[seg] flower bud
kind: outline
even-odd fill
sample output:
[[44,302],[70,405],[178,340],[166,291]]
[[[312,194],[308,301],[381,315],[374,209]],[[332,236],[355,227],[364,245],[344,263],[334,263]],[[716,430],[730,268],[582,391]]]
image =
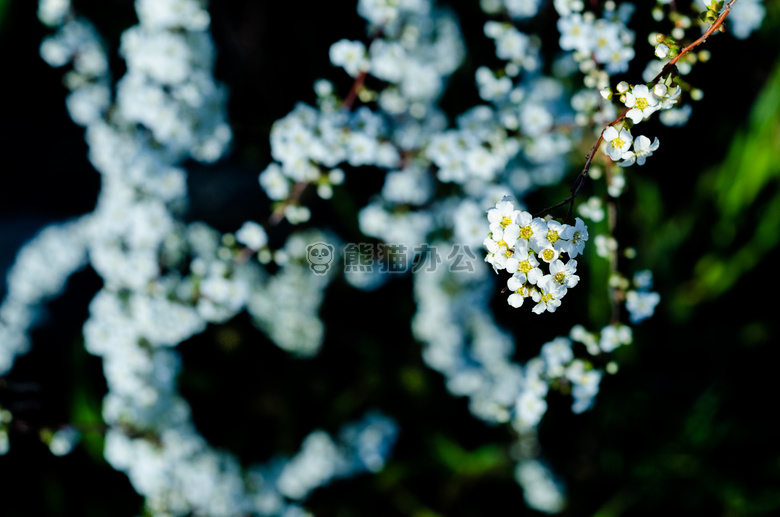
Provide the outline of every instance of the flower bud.
[[670,49],[666,44],[660,43],[662,44],[657,45],[655,49],[655,54],[658,58],[663,59],[667,57],[669,55]]

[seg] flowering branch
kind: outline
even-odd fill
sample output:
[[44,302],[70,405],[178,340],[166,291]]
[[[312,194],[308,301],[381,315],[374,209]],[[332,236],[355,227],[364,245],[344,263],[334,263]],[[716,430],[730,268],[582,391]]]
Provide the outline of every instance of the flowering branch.
[[573,214],[574,200],[579,194],[584,184],[596,153],[604,138],[604,131],[609,127],[616,125],[624,120],[629,110],[627,107],[621,114],[621,115],[607,125],[601,133],[597,141],[588,153],[584,167],[578,175],[570,189],[571,194],[568,198],[537,213],[533,217],[542,217],[553,210],[565,205],[570,204],[569,209],[565,218],[564,223]]
[[[553,210],[569,204],[569,210],[563,220],[564,222],[570,218],[573,212],[575,198],[578,196],[583,186],[596,153],[604,139],[604,131],[624,121],[631,108],[626,108],[617,118],[605,126],[595,144],[588,153],[584,167],[575,180],[570,190],[571,195],[562,201],[551,206],[537,213],[533,217],[543,217]],[[676,76],[676,63],[692,50],[704,42],[717,30],[723,31],[723,23],[733,7],[737,0],[730,0],[720,13],[718,17],[700,38],[682,49],[670,62],[666,64],[658,75],[647,84],[653,84],[672,71]]]

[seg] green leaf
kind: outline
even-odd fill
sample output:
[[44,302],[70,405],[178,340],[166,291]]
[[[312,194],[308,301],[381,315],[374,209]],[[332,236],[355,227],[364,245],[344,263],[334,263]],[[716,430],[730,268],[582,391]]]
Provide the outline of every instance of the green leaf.
[[701,256],[694,269],[694,282],[685,285],[678,295],[678,300],[684,305],[692,305],[704,299],[712,299],[725,293],[747,272],[754,268],[780,240],[780,163],[777,159],[777,153],[780,148],[780,64],[778,64],[754,104],[746,128],[736,133],[722,165],[702,175],[699,185],[699,197],[703,199],[712,198],[716,212],[721,217],[713,226],[713,250]]
[[434,440],[434,449],[438,458],[453,471],[459,474],[470,476],[479,476],[487,472],[503,466],[508,462],[506,453],[501,447],[494,445],[485,445],[473,451],[468,451],[444,435],[438,434]]

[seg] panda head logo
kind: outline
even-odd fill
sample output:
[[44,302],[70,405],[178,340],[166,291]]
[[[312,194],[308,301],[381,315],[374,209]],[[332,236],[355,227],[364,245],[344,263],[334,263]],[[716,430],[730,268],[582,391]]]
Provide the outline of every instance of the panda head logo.
[[307,261],[308,259],[310,269],[316,274],[321,275],[325,274],[329,269],[334,256],[334,246],[323,242],[317,242],[307,246]]

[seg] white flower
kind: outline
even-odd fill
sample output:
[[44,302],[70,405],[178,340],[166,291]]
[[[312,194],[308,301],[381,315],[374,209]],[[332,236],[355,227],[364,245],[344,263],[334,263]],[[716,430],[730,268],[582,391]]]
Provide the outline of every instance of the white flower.
[[532,245],[535,250],[540,250],[551,245],[557,252],[560,252],[562,247],[571,237],[572,229],[569,225],[562,224],[553,220],[547,221],[547,231],[543,233],[535,233]]
[[619,73],[626,72],[629,66],[629,62],[634,58],[635,52],[633,48],[629,46],[625,46],[621,47],[615,48],[612,51],[603,62],[605,64],[605,68],[608,73],[613,75]]
[[654,86],[653,90],[653,94],[658,98],[662,98],[667,95],[668,89],[667,87],[664,83],[660,82]]
[[561,246],[560,250],[568,254],[571,259],[584,252],[585,243],[588,239],[588,232],[587,227],[580,218],[575,218],[575,227],[570,227],[568,241],[564,241],[563,245]]
[[539,422],[541,418],[547,410],[547,404],[545,400],[529,390],[524,390],[518,398],[515,405],[515,413],[516,423],[522,428],[528,428],[533,427]]
[[350,76],[355,77],[362,71],[367,70],[368,66],[368,61],[366,57],[366,49],[364,44],[359,41],[353,41],[342,39],[331,46],[329,52],[330,59],[333,65],[342,67]]
[[[605,216],[604,209],[600,198],[594,196],[594,197],[589,198],[587,202],[579,205],[578,212],[583,216],[597,223],[603,220]],[[581,249],[578,253],[582,253]]]
[[655,54],[658,58],[663,59],[664,59],[669,55],[670,49],[667,45],[666,45],[662,43],[658,45],[657,45],[655,49]]
[[650,91],[646,85],[641,84],[634,87],[631,92],[626,93],[626,98],[625,105],[631,109],[627,112],[626,116],[632,120],[636,124],[640,123],[643,119],[651,114],[658,109],[659,102],[657,97]]
[[626,309],[629,311],[631,323],[638,323],[643,320],[652,316],[657,305],[660,301],[660,295],[656,292],[639,292],[631,290],[626,295]]
[[[514,255],[513,247],[519,233],[519,227],[516,225],[510,225],[505,229],[497,228],[482,242],[488,251],[485,261],[491,264],[496,271],[506,269],[508,260]],[[517,263],[510,263],[510,272],[516,271]]]
[[731,33],[738,39],[744,39],[748,37],[752,31],[756,29],[761,25],[766,13],[766,8],[760,0],[743,0],[743,1],[735,3],[729,17]]
[[574,357],[571,340],[565,337],[558,337],[553,340],[543,345],[540,354],[544,359],[547,365],[547,374],[551,376],[558,377],[563,376],[565,372],[563,367],[572,361]]
[[637,289],[641,291],[646,291],[652,288],[653,280],[653,274],[651,270],[645,269],[636,272],[633,277],[633,282]]
[[530,42],[530,38],[513,27],[509,27],[495,39],[496,47],[496,54],[500,59],[517,62],[521,62],[526,55]]
[[624,325],[609,325],[602,328],[599,344],[600,349],[607,353],[613,351],[621,345],[630,345],[633,339],[631,327]]
[[692,105],[686,105],[679,109],[671,109],[663,111],[659,116],[661,123],[667,126],[681,126],[686,124],[692,112]]
[[275,163],[271,163],[259,176],[259,182],[262,188],[271,200],[281,200],[286,198],[290,192],[290,182],[284,174],[281,167]]
[[550,263],[550,275],[555,283],[566,288],[572,288],[576,286],[579,281],[579,276],[575,274],[577,267],[577,260],[570,260],[565,264],[560,260],[556,260]]
[[548,246],[539,251],[538,256],[545,262],[549,264],[558,259],[560,253],[552,246]]
[[608,257],[611,253],[617,249],[617,242],[614,238],[603,235],[597,235],[594,240],[597,255],[604,258]]
[[660,109],[666,110],[671,108],[677,101],[681,94],[682,90],[681,86],[677,84],[675,90],[670,92],[668,90],[664,96],[660,98]]
[[539,218],[534,218],[529,212],[521,212],[518,217],[516,222],[520,229],[519,240],[521,241],[528,247],[535,243],[537,239],[544,239],[546,235],[548,227],[546,222]]
[[258,223],[251,221],[247,221],[242,226],[235,234],[236,240],[240,243],[255,251],[258,250],[267,244],[267,236],[265,230]]
[[548,275],[540,280],[538,284],[539,290],[535,290],[532,294],[532,298],[537,304],[532,309],[533,313],[540,314],[546,311],[553,312],[561,305],[560,299],[566,294],[566,288],[559,285]]
[[633,138],[629,131],[625,129],[621,129],[619,133],[612,125],[603,132],[603,138],[607,143],[606,153],[614,161],[620,160],[625,153],[629,150],[633,141]]
[[593,401],[599,390],[599,385],[602,375],[601,371],[593,370],[586,370],[581,376],[571,379],[573,384],[572,391],[573,402],[572,407],[572,412],[577,413],[581,413],[588,409],[592,406]]
[[622,167],[631,166],[635,161],[639,166],[644,165],[647,158],[652,155],[654,151],[658,149],[659,145],[659,141],[657,137],[654,140],[651,145],[650,139],[643,135],[640,135],[634,142],[634,152],[629,151],[623,155],[623,161],[617,164]]
[[527,276],[521,272],[516,272],[507,280],[507,286],[512,292],[507,301],[512,307],[519,308],[522,304],[525,298],[529,296],[528,288],[526,286]]
[[511,200],[507,195],[505,197],[498,201],[495,207],[488,210],[487,215],[491,228],[491,232],[497,226],[504,228],[511,224],[516,223],[521,211],[515,209]]
[[517,271],[526,275],[527,279],[530,284],[535,284],[542,278],[543,274],[542,270],[538,267],[539,263],[534,254],[523,248],[517,249],[511,259],[517,261]]
[[519,122],[523,132],[528,136],[533,137],[537,137],[547,132],[552,127],[554,120],[550,112],[541,105],[533,103],[524,103],[519,115]]

